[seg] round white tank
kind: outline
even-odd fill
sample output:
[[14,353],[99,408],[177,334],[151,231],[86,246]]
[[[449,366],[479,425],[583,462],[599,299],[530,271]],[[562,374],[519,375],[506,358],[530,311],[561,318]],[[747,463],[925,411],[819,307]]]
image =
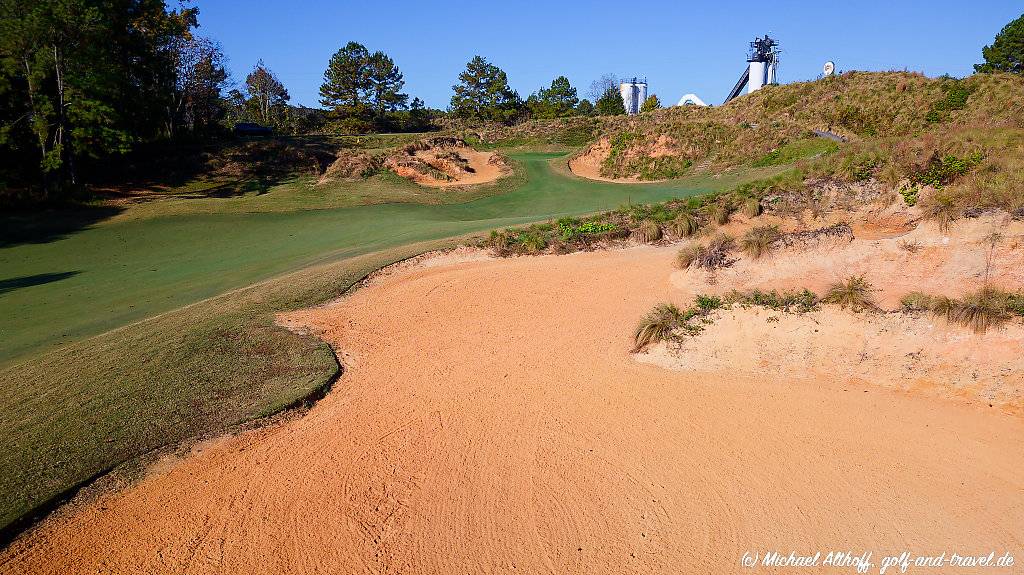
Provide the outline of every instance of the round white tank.
[[625,108],[627,114],[635,114],[637,109],[636,102],[637,93],[635,84],[628,82],[624,82],[620,84],[620,92]]
[[749,63],[748,94],[752,93],[759,89],[765,84],[766,76],[766,62],[751,61]]
[[766,84],[776,84],[776,63],[772,63],[768,65],[766,75]]
[[647,99],[647,83],[637,83],[638,90],[637,105],[637,114]]

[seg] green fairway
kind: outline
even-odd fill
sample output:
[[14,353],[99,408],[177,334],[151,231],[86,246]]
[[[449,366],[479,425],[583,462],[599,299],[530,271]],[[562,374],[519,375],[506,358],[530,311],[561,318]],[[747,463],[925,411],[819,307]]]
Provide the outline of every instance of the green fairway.
[[231,198],[227,211],[217,213],[216,199],[200,204],[164,204],[174,216],[145,217],[115,217],[80,230],[38,239],[38,243],[10,242],[0,250],[0,332],[3,343],[0,358],[0,472],[0,543],[82,482],[152,450],[275,412],[321,391],[339,371],[333,355],[324,342],[290,333],[274,324],[276,312],[321,304],[341,294],[369,271],[426,250],[455,245],[451,237],[502,226],[617,207],[626,202],[646,202],[727,187],[765,172],[636,186],[591,182],[566,174],[555,154],[515,154],[521,174],[470,202],[446,204],[391,203],[316,210],[282,211],[293,198],[261,198],[267,211],[242,213],[244,198]]
[[[0,351],[0,365],[16,358],[95,334],[327,258],[349,257],[398,245],[552,217],[614,208],[628,201],[649,202],[708,190],[706,182],[629,186],[588,181],[557,173],[550,168],[551,154],[522,154],[514,157],[526,172],[527,182],[513,191],[464,203],[433,205],[405,203],[271,213],[194,214],[104,223],[49,243],[26,244],[0,249],[5,293],[0,293],[0,329],[5,343]],[[223,202],[239,203],[234,197]]]

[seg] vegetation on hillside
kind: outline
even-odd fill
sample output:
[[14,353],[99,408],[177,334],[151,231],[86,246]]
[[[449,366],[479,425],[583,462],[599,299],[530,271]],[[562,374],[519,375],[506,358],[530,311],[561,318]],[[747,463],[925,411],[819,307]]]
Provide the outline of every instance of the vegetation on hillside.
[[1018,74],[1024,74],[1024,15],[1022,15],[1006,25],[996,36],[993,44],[984,47],[982,51],[984,63],[975,65],[976,72],[1008,72]]

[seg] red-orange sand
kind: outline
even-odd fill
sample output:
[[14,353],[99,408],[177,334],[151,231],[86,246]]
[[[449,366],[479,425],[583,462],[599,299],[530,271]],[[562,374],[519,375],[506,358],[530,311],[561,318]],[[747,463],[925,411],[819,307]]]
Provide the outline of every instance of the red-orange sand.
[[[331,393],[302,418],[217,441],[133,486],[50,521],[16,542],[0,558],[2,573],[769,573],[791,571],[741,568],[743,552],[873,551],[876,567],[882,553],[1015,553],[1018,567],[984,572],[1020,574],[1024,556],[1024,420],[993,407],[824,377],[798,381],[765,372],[670,370],[639,362],[629,355],[631,331],[638,318],[660,300],[686,305],[692,295],[672,283],[674,248],[646,248],[409,268],[379,280],[334,305],[293,314],[282,321],[312,326],[341,351],[346,371]],[[798,572],[853,573],[823,568]]]

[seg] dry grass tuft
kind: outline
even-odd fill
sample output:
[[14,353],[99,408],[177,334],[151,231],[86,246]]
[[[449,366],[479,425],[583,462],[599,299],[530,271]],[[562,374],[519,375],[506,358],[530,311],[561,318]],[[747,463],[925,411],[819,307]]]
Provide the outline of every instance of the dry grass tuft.
[[678,237],[688,237],[697,232],[699,226],[697,221],[691,213],[687,212],[682,212],[673,219],[670,225],[670,229],[673,234]]
[[631,232],[631,235],[634,240],[645,244],[654,242],[662,238],[662,231],[660,226],[652,220],[647,219],[640,222],[636,229]]
[[750,198],[744,202],[743,209],[743,213],[746,217],[750,218],[759,217],[762,213],[762,209],[759,198]]
[[662,303],[658,305],[641,320],[634,333],[635,345],[632,352],[637,353],[649,345],[668,339],[671,335],[673,330],[680,326],[685,321],[682,312],[673,304]]
[[709,270],[729,266],[730,262],[728,256],[735,243],[732,237],[720,233],[707,244],[692,243],[685,246],[677,253],[677,264],[684,269],[693,266]]
[[850,276],[846,280],[834,283],[830,285],[822,302],[836,304],[844,308],[849,308],[855,311],[874,311],[879,309],[873,294],[875,290],[862,274],[861,276]]
[[1009,316],[1007,303],[1009,294],[993,288],[986,287],[974,293],[966,295],[962,298],[953,302],[952,309],[949,316],[952,322],[971,328],[976,333],[980,334],[1008,320]]
[[960,214],[960,209],[948,198],[941,196],[937,196],[930,199],[926,204],[922,206],[923,215],[927,219],[936,221],[940,232],[944,233],[948,232],[953,222]]
[[708,211],[709,217],[718,225],[724,225],[729,222],[731,215],[731,211],[730,207],[724,204],[718,203],[711,206]]
[[933,296],[917,291],[906,294],[901,301],[903,311],[929,311],[936,316],[944,318],[947,322],[971,328],[976,333],[982,333],[1008,320],[1014,315],[1024,315],[1024,294],[1014,294],[990,287],[986,287],[957,299],[953,299],[946,296]]
[[955,301],[946,296],[937,296],[931,298],[929,305],[930,311],[935,315],[952,322],[955,305]]
[[773,243],[782,237],[777,225],[764,225],[752,228],[748,230],[740,242],[741,249],[751,257],[757,259],[768,253],[771,249]]
[[935,298],[925,293],[918,291],[914,291],[908,293],[901,298],[901,306],[904,312],[926,311],[930,311]]

